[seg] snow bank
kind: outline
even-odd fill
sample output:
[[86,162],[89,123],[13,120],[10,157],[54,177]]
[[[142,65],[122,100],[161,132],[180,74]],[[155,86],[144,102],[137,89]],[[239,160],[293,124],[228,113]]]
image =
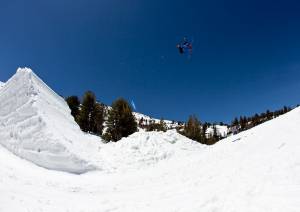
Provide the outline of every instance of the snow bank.
[[100,139],[89,136],[85,136],[78,127],[70,113],[69,108],[63,99],[54,92],[28,68],[20,69],[17,72],[5,85],[1,90],[0,95],[0,143],[15,154],[45,168],[76,173],[81,173],[97,168],[87,160],[92,149],[97,149],[96,140],[100,141]]

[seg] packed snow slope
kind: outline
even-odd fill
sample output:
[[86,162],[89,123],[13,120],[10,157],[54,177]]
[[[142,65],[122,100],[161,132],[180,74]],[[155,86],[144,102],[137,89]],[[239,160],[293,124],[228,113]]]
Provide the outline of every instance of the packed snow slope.
[[[87,160],[103,168],[80,175],[46,169],[35,165],[27,160],[20,159],[7,145],[0,145],[0,212],[13,211],[48,212],[83,212],[132,212],[137,211],[154,212],[261,212],[265,211],[280,212],[300,212],[300,140],[299,136],[300,126],[300,107],[295,110],[247,131],[223,140],[213,146],[207,146],[201,145],[180,135],[176,131],[160,132],[138,132],[116,143],[100,144],[95,151],[86,147],[89,142],[86,136],[82,136],[80,141],[73,142],[74,146],[80,146],[84,152],[90,150],[90,156]],[[71,134],[79,135],[77,130],[70,130],[73,123],[70,119],[51,112],[47,117],[43,114],[42,119],[46,124],[54,121],[70,128],[65,131],[64,136]],[[1,105],[0,110],[1,121],[7,118],[6,108]],[[48,99],[48,104],[55,104],[60,110],[66,107],[58,107],[59,99]],[[16,108],[20,118],[29,113],[22,106],[21,110]],[[13,141],[9,135],[1,138],[1,143]],[[23,144],[17,140],[14,147],[23,149]],[[51,139],[51,133],[45,134],[42,129],[44,139]],[[37,154],[37,160],[48,161],[42,155]],[[72,155],[65,155],[64,160],[72,159]],[[15,96],[15,92],[9,92],[6,97]],[[29,128],[21,128],[25,131],[32,128],[30,124],[26,124]],[[16,99],[11,97],[10,101],[20,104]],[[35,129],[33,136],[39,131]],[[5,134],[1,129],[1,136]],[[66,161],[60,160],[62,164]]]
[[85,135],[82,133],[72,117],[68,106],[63,99],[54,92],[34,74],[31,70],[26,68],[22,69],[20,68],[14,76],[10,78],[0,91],[0,144],[17,155],[45,168],[77,173],[82,173],[96,168],[88,159],[99,142],[99,138]]

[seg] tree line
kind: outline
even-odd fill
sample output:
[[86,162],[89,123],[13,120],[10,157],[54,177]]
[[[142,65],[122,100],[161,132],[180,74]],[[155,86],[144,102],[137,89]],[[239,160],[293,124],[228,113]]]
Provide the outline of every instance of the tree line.
[[[197,141],[200,143],[208,145],[212,145],[224,138],[217,130],[216,124],[213,124],[206,122],[202,124],[197,117],[194,115],[189,117],[188,121],[186,122],[184,126],[177,129],[178,132],[193,140]],[[236,117],[228,127],[232,134],[236,134],[242,131],[250,129],[258,125],[275,118],[288,112],[292,110],[290,107],[285,106],[278,110],[272,111],[268,110],[260,114],[256,114],[252,116],[247,117],[242,115],[239,119]],[[212,126],[213,132],[212,134],[208,134],[207,129]],[[220,122],[220,126],[225,125],[224,123]]]
[[285,106],[284,107],[278,110],[273,111],[267,110],[265,112],[258,114],[257,113],[253,115],[248,117],[244,116],[240,116],[240,118],[237,118],[237,117],[231,122],[231,126],[230,127],[233,134],[246,130],[251,129],[251,128],[270,120],[275,118],[288,112],[292,110],[290,109],[292,108]]
[[165,132],[169,129],[168,128],[164,120],[161,118],[159,122],[154,121],[156,120],[151,119],[149,120],[145,119],[142,117],[139,121],[138,125],[139,127],[140,128],[145,130],[146,131],[161,131]]
[[[114,101],[110,110],[107,110],[106,106],[96,101],[96,97],[94,93],[88,90],[83,96],[82,101],[76,96],[71,96],[66,98],[66,101],[69,106],[71,113],[75,120],[78,124],[82,131],[100,136],[107,141],[119,141],[122,137],[126,137],[131,134],[137,131],[137,124],[133,115],[132,110],[130,106],[127,101],[122,98],[120,98]],[[104,124],[106,124],[106,129],[104,133]]]
[[132,108],[126,100],[122,98],[115,100],[112,104],[111,108],[109,110],[107,106],[96,101],[96,97],[94,93],[88,90],[83,96],[81,101],[78,96],[70,96],[65,99],[71,111],[71,115],[72,115],[82,131],[102,137],[106,141],[119,141],[122,137],[126,137],[135,132],[137,133],[138,127],[147,131],[167,131],[167,125],[162,118],[158,123],[153,120],[144,120],[143,116],[138,122],[137,122],[132,112]]
[[[96,101],[96,97],[94,93],[90,91],[86,91],[81,100],[76,96],[71,96],[66,98],[66,101],[70,108],[73,117],[80,127],[82,131],[100,136],[106,141],[111,141],[115,142],[119,140],[123,137],[126,137],[133,133],[138,131],[138,127],[147,131],[167,131],[168,127],[162,118],[159,122],[152,120],[146,120],[142,117],[138,122],[132,112],[132,108],[126,100],[122,98],[115,100],[110,108]],[[207,122],[201,123],[199,119],[194,115],[191,115],[186,122],[178,122],[177,131],[181,134],[200,143],[208,145],[212,145],[224,138],[217,129],[216,124],[212,124]],[[249,129],[269,120],[277,117],[290,111],[291,107],[284,106],[283,108],[275,111],[266,110],[266,112],[247,117],[243,116],[236,118],[232,121],[231,125],[227,125],[233,134]],[[212,128],[212,132],[207,133],[207,128]],[[222,121],[219,125],[225,125]]]
[[[194,115],[191,115],[183,126],[179,126],[177,129],[178,132],[183,135],[202,144],[211,145],[215,144],[216,143],[223,138],[221,134],[217,131],[217,128],[215,124],[213,124],[206,122],[202,124],[198,118]],[[211,126],[213,130],[212,133],[207,133],[207,129]]]

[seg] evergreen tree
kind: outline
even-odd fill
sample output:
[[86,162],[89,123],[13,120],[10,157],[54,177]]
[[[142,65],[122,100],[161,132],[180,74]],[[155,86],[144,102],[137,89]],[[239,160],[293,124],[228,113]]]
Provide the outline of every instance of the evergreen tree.
[[146,128],[147,131],[161,131],[166,132],[167,130],[167,126],[163,119],[161,119],[159,123],[157,123],[153,120],[151,121],[150,119],[150,122],[148,126]]
[[289,110],[287,106],[284,106],[283,110],[283,114],[287,113]]
[[66,98],[66,101],[71,111],[71,114],[74,118],[77,123],[77,119],[79,114],[80,101],[78,97],[76,96],[70,96]]
[[142,117],[139,121],[138,126],[143,129],[144,127],[144,118]]
[[112,107],[108,114],[107,128],[108,126],[107,132],[104,138],[109,140],[116,141],[120,140],[122,137],[126,137],[131,134],[137,131],[137,124],[135,120],[135,118],[132,113],[132,110],[130,106],[127,101],[121,98],[112,103]]
[[167,130],[167,126],[164,120],[162,119],[161,119],[158,125],[158,131],[161,131],[166,132]]
[[206,132],[208,128],[208,124],[209,125],[206,121],[202,126],[202,139],[204,142],[202,143],[206,143]]
[[239,121],[237,117],[232,121],[232,126],[238,126],[239,125]]
[[91,114],[92,127],[91,132],[97,135],[102,135],[104,119],[104,106],[98,103],[95,103],[94,108],[94,109]]
[[93,132],[95,120],[93,119],[95,118],[93,115],[95,112],[96,99],[94,94],[90,91],[87,91],[84,95],[80,112],[79,113],[78,122],[81,129],[85,132]]
[[258,126],[256,125],[260,124],[260,118],[258,114],[255,114],[253,118],[252,116],[252,125],[254,126]]
[[239,124],[240,122],[240,128],[241,130],[245,130],[247,127],[247,118],[246,117],[242,117],[241,115],[240,119]]
[[271,110],[267,110],[266,113],[267,120],[271,120],[273,118],[273,114],[269,111]]
[[146,127],[146,131],[155,131],[156,129],[156,123],[154,121],[150,120],[148,125]]
[[213,136],[214,138],[218,138],[218,134],[216,126],[217,125],[213,125]]
[[185,126],[183,133],[185,136],[193,140],[197,141],[201,143],[204,143],[203,134],[201,128],[201,124],[199,120],[198,120],[196,116],[190,116]]

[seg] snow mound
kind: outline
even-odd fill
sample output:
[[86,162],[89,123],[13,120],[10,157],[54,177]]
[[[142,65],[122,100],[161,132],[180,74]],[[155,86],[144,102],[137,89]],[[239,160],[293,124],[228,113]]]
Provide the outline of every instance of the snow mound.
[[173,157],[177,157],[188,153],[187,149],[188,150],[195,150],[206,147],[177,133],[176,130],[170,130],[166,132],[154,132],[156,131],[148,132],[137,132],[133,134],[126,138],[122,138],[119,142],[112,142],[104,145],[100,151],[101,156],[109,163],[111,168],[115,169],[124,170],[131,168],[137,168],[146,167],[155,164],[160,161],[169,159]]
[[96,140],[100,141],[99,138],[94,137],[83,134],[75,122],[65,101],[53,91],[31,70],[27,68],[19,68],[14,76],[5,83],[5,86],[1,89],[0,96],[0,144],[15,154],[36,164],[45,168],[76,173],[83,173],[89,170],[96,169],[95,165],[91,164],[88,159],[89,155],[97,148]]

